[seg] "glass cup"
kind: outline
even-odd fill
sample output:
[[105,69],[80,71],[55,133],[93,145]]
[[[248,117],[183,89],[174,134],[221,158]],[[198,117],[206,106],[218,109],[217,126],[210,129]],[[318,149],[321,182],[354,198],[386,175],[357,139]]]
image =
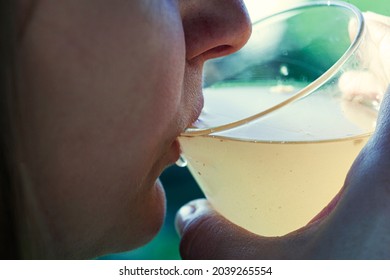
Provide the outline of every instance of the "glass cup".
[[250,231],[265,236],[280,236],[295,230],[305,225],[328,204],[341,188],[346,175],[352,163],[374,130],[381,98],[389,81],[381,75],[379,54],[368,33],[362,14],[356,7],[343,2],[320,1],[303,4],[267,17],[253,24],[252,35],[245,47],[237,53],[208,62],[204,69],[204,108],[198,120],[179,137],[183,153],[182,157],[207,198],[217,211],[229,220]]

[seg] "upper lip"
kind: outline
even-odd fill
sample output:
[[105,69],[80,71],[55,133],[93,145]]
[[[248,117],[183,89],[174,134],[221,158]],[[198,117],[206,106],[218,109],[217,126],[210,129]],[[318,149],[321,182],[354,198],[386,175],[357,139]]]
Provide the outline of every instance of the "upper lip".
[[191,124],[189,125],[192,125],[198,120],[203,108],[204,101],[203,98],[203,94],[202,94],[198,101],[199,106],[196,106],[195,111],[194,117],[191,120]]
[[193,125],[198,119],[202,111],[204,104],[203,92],[201,92],[198,96],[197,101],[196,99],[196,104],[193,105],[193,113],[190,119],[190,122],[187,127],[189,127]]
[[184,93],[187,97],[185,108],[188,111],[183,113],[187,115],[187,116],[184,130],[193,125],[198,119],[200,115],[203,108],[204,102],[202,82],[202,70],[204,61],[201,57],[197,59],[192,59],[191,61],[187,61],[184,80]]

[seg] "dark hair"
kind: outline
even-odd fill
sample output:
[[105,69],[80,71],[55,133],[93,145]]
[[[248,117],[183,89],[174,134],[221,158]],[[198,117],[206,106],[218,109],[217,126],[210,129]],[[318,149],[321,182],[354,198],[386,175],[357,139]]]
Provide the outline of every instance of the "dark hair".
[[15,199],[15,182],[13,156],[13,134],[11,123],[11,107],[13,86],[14,50],[16,36],[15,27],[15,0],[2,0],[0,3],[0,134],[0,228],[0,259],[16,259],[20,257],[19,252],[15,215],[16,210]]

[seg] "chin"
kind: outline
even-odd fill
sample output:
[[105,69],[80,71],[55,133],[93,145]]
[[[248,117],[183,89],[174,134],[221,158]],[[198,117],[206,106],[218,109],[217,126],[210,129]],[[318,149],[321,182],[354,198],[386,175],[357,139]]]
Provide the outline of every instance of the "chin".
[[166,205],[165,192],[161,183],[158,179],[154,185],[152,189],[154,194],[149,197],[150,200],[144,205],[147,205],[143,215],[144,219],[142,222],[141,229],[143,229],[142,234],[140,238],[140,245],[144,245],[153,239],[159,232],[163,224],[165,219],[166,209]]
[[117,233],[122,237],[122,241],[117,248],[114,249],[116,253],[133,250],[144,245],[152,240],[159,232],[163,224],[165,217],[166,207],[165,192],[159,180],[157,180],[152,187],[149,187],[147,193],[137,200],[137,204],[129,206],[132,212],[127,221],[126,229],[124,229],[122,233]]

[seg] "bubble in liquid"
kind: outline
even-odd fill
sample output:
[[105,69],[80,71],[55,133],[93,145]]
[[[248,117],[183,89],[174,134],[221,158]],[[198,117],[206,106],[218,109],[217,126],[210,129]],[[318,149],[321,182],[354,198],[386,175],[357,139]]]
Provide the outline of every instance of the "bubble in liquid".
[[176,161],[176,165],[179,167],[186,167],[187,165],[187,161],[184,157],[180,155],[179,159]]

